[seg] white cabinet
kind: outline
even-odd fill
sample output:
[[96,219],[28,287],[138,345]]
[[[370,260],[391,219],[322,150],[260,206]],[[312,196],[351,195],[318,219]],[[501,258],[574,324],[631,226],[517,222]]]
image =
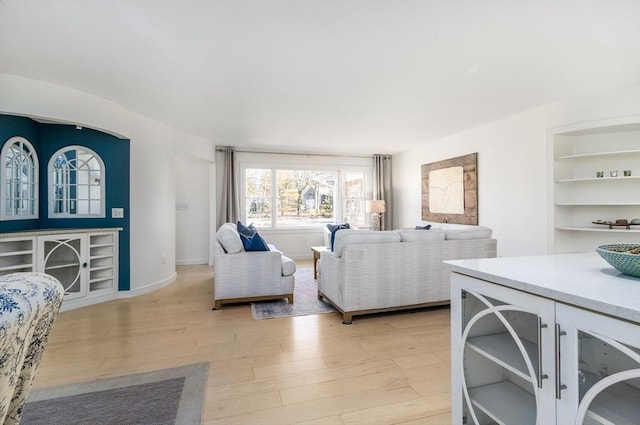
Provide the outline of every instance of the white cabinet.
[[640,424],[640,325],[573,307],[539,296],[457,273],[452,273],[452,355],[452,423],[487,424]]
[[50,230],[23,232],[29,236],[5,237],[12,234],[0,235],[0,275],[16,272],[42,272],[56,277],[63,285],[65,292],[62,308],[66,309],[78,307],[104,301],[114,297],[118,290],[118,246],[119,229],[73,229],[60,234]]
[[554,129],[549,133],[550,177],[549,181],[551,232],[549,239],[549,252],[589,252],[599,245],[610,243],[634,243],[640,236],[640,225],[623,227],[593,224],[594,221],[614,222],[619,219],[631,220],[640,217],[640,117],[628,118],[587,123]]

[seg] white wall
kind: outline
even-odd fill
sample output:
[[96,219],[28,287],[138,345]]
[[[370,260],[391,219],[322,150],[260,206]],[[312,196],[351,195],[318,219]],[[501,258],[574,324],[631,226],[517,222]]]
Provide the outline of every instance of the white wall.
[[77,124],[131,139],[131,189],[130,210],[124,214],[130,214],[131,236],[130,244],[131,254],[131,289],[134,293],[144,291],[148,288],[169,283],[175,278],[176,217],[175,212],[176,193],[175,186],[175,160],[176,146],[185,154],[200,156],[205,160],[213,161],[213,145],[204,139],[176,131],[159,122],[131,113],[114,103],[77,90],[15,76],[0,74],[0,112],[10,114],[51,119],[56,121]]
[[394,213],[394,227],[410,227],[422,222],[420,200],[421,195],[420,176],[421,165],[478,151],[479,223],[494,228],[494,235],[498,240],[498,255],[505,256],[545,254],[547,245],[547,229],[551,224],[547,222],[548,201],[547,196],[547,129],[580,122],[640,114],[640,85],[586,95],[543,106],[421,146],[393,157]]
[[209,173],[211,164],[207,161],[189,156],[183,155],[176,155],[175,163],[176,199],[176,265],[208,264],[210,256],[210,207],[209,203],[210,183]]

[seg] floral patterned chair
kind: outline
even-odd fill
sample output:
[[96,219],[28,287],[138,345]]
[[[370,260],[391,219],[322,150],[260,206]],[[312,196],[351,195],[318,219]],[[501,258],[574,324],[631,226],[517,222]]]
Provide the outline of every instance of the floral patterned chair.
[[15,273],[0,277],[0,424],[19,424],[23,408],[46,344],[53,323],[61,305],[64,293],[63,287],[56,278],[42,273]]

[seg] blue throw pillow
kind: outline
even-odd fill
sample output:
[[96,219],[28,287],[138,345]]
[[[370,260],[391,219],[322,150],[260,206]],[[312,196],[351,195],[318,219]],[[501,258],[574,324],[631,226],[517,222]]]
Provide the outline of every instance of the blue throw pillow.
[[415,226],[415,230],[429,230],[431,227],[430,223],[429,225],[421,226],[417,225]]
[[266,243],[262,237],[258,233],[255,227],[251,224],[248,226],[246,226],[238,220],[237,225],[237,229],[245,251],[270,251]]
[[347,223],[343,223],[345,224],[327,224],[327,227],[331,233],[330,242],[330,250],[334,252],[334,246],[335,234],[338,230],[345,229],[350,229],[350,225]]

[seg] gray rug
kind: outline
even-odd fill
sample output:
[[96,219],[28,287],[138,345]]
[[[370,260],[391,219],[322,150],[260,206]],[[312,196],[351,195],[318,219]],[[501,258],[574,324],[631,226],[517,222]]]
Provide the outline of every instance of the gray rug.
[[208,371],[208,362],[162,370],[57,387],[32,390],[23,411],[21,425],[116,425],[197,425],[202,423],[202,416]]
[[255,320],[264,319],[310,315],[335,312],[336,310],[329,304],[318,299],[317,294],[317,283],[313,278],[313,269],[309,267],[302,267],[297,270],[295,276],[294,303],[290,305],[286,299],[257,302],[251,304],[252,315]]

